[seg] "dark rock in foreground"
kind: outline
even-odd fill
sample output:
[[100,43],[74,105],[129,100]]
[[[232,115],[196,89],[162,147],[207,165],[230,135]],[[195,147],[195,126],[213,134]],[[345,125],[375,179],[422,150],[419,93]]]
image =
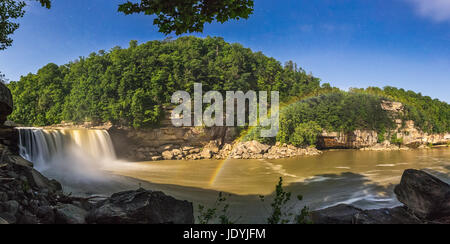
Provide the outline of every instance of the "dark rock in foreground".
[[404,207],[395,207],[397,208],[386,209],[388,208],[383,209],[365,210],[358,213],[353,217],[353,224],[421,224],[422,222],[421,220],[412,214]]
[[194,223],[193,207],[191,202],[181,201],[165,195],[161,192],[153,192],[142,189],[114,194],[109,198],[94,205],[89,199],[79,198],[65,195],[62,191],[61,184],[54,180],[50,180],[34,169],[32,164],[18,155],[18,149],[16,145],[3,143],[11,140],[6,132],[2,133],[5,129],[9,132],[10,128],[2,127],[0,133],[0,224],[82,224],[91,223],[120,224],[124,223],[135,224],[150,224],[163,223],[190,224]]
[[407,211],[407,209],[403,207],[399,207],[390,209],[385,209],[363,210],[350,205],[341,204],[336,206],[312,212],[311,219],[314,224],[420,224],[422,221]]
[[353,206],[344,204],[339,205],[312,212],[311,215],[311,219],[314,224],[353,224],[353,216],[362,211],[362,210]]
[[396,186],[394,191],[399,201],[406,205],[415,215],[423,219],[432,220],[448,216],[450,216],[450,189],[449,185],[435,177],[422,171],[414,170],[405,170],[403,174],[402,179],[400,184]]
[[97,224],[194,224],[193,207],[192,203],[185,201],[180,201],[161,192],[156,192],[140,189],[136,191],[127,191],[114,194],[108,199],[98,203],[87,217],[87,222]]
[[312,212],[311,217],[313,223],[318,224],[424,224],[428,223],[437,224],[446,224],[450,223],[450,186],[437,178],[423,171],[409,169],[405,171],[402,177],[401,183],[397,186],[394,191],[397,196],[398,200],[402,202],[404,206],[388,209],[362,210],[350,205],[340,205]]

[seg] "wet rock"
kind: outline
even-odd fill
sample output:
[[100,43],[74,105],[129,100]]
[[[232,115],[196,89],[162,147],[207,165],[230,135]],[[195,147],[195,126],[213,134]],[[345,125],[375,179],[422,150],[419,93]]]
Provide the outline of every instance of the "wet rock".
[[422,224],[423,222],[418,218],[412,214],[408,212],[405,207],[398,207],[390,209],[384,208],[386,209],[365,210],[355,214],[353,220],[353,224]]
[[19,221],[18,219],[17,223],[19,224],[23,224],[25,225],[32,224],[38,224],[39,222],[38,218],[33,214],[27,211],[20,215]]
[[81,208],[71,204],[65,204],[61,205],[58,205],[55,210],[56,212],[55,217],[56,223],[61,224],[85,224],[86,222],[86,217],[89,213],[87,211]]
[[50,191],[50,192],[54,192],[61,191],[62,187],[60,183],[54,180],[50,180],[34,169],[30,169],[23,172],[27,178],[30,186],[35,188],[42,189],[46,189]]
[[40,220],[41,223],[46,224],[51,224],[55,223],[55,212],[53,208],[49,206],[40,206],[42,207],[38,207],[36,211],[36,215]]
[[12,200],[1,204],[2,206],[3,211],[12,215],[16,215],[19,209],[19,203],[17,201],[13,200]]
[[423,171],[409,169],[404,172],[400,184],[395,187],[394,191],[399,201],[406,205],[415,215],[423,219],[431,220],[450,216],[450,186],[437,178]]
[[0,202],[4,202],[8,201],[8,194],[5,192],[0,192]]
[[362,211],[361,209],[354,207],[350,205],[341,204],[333,207],[323,209],[321,210],[311,212],[311,219],[314,224],[353,224],[353,217]]
[[4,212],[0,212],[0,221],[1,219],[4,223],[9,224],[15,224],[17,221],[16,217],[14,215]]
[[0,225],[10,224],[7,222],[9,221],[7,221],[4,219],[0,217]]
[[122,192],[114,194],[108,199],[98,203],[96,207],[90,212],[87,218],[87,223],[100,224],[161,224],[165,223],[180,224],[194,224],[193,204],[186,201],[175,200],[175,198],[168,196],[161,192],[148,191],[144,189],[139,190]]

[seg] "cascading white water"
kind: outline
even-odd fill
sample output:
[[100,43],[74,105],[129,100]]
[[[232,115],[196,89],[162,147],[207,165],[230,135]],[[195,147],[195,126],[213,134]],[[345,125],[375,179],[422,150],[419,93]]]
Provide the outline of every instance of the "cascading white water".
[[18,128],[19,134],[19,147],[21,156],[34,163],[34,167],[42,172],[47,172],[57,178],[74,178],[78,179],[99,178],[99,169],[106,163],[117,161],[113,145],[110,137],[107,131],[103,130],[73,129],[55,129],[25,128]]

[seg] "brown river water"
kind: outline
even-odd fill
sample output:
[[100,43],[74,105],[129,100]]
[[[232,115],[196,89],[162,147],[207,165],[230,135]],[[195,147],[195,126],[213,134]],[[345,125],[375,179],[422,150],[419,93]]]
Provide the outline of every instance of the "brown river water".
[[230,212],[234,210],[244,223],[262,222],[270,209],[267,204],[259,201],[258,195],[266,195],[268,203],[280,177],[283,178],[286,190],[292,192],[294,196],[300,194],[304,197],[303,201],[295,205],[294,210],[306,205],[313,209],[318,209],[342,203],[351,204],[364,209],[370,209],[400,206],[392,190],[400,181],[404,169],[422,169],[437,176],[448,183],[450,179],[450,148],[435,148],[437,149],[407,151],[377,152],[350,150],[326,151],[323,155],[317,156],[272,160],[237,160],[167,161],[130,163],[118,163],[105,168],[109,173],[153,183],[150,187],[162,190],[178,198],[189,200],[195,203],[210,204],[216,199],[218,192],[224,192],[233,194],[228,200],[232,206]]
[[[292,201],[288,204],[292,213],[297,213],[305,204],[313,210],[344,203],[367,209],[391,207],[400,205],[392,189],[398,184],[405,169],[423,169],[449,183],[450,179],[450,148],[446,147],[420,150],[381,152],[350,150],[324,151],[323,155],[273,160],[226,160],[127,162],[117,160],[108,133],[100,130],[45,130],[37,128],[20,128],[20,152],[23,157],[34,163],[35,167],[45,175],[61,182],[66,193],[82,196],[108,196],[113,193],[125,190],[135,190],[139,187],[157,191],[161,191],[178,199],[192,201],[196,210],[199,204],[210,206],[214,203],[220,192],[227,193],[227,202],[230,206],[229,214],[240,219],[240,223],[263,223],[270,213],[270,202],[278,180],[282,176],[285,190],[293,193],[293,200],[297,194],[303,196],[303,202]],[[266,201],[261,202],[259,195],[266,195]]]
[[[137,162],[117,162],[104,164],[101,175],[92,172],[86,179],[72,177],[72,170],[67,176],[57,173],[42,171],[47,176],[59,180],[63,185],[65,192],[83,196],[101,195],[106,196],[122,190],[134,190],[140,187],[163,192],[176,198],[193,202],[196,213],[199,204],[212,207],[220,192],[227,193],[227,201],[230,205],[229,214],[239,223],[263,223],[269,215],[271,198],[280,177],[282,177],[286,191],[292,192],[293,196],[302,195],[303,201],[291,201],[288,205],[291,212],[296,213],[305,205],[314,210],[332,206],[343,203],[352,205],[365,209],[374,209],[401,206],[392,190],[398,184],[405,169],[423,169],[450,184],[450,148],[436,148],[436,149],[407,151],[377,152],[350,150],[326,151],[324,155],[274,160],[224,160]],[[266,200],[261,203],[259,195],[264,195]]]

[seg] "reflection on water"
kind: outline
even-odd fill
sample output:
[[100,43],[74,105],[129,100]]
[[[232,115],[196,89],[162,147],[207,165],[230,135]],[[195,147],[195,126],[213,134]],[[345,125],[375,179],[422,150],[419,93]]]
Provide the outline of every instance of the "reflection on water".
[[[249,199],[243,196],[268,195],[272,193],[279,177],[283,177],[287,189],[295,194],[303,194],[306,203],[314,209],[335,205],[339,203],[346,203],[369,209],[372,208],[391,207],[399,204],[393,193],[393,187],[400,182],[402,172],[406,169],[424,169],[438,176],[445,181],[450,182],[450,151],[447,147],[442,149],[393,152],[374,152],[347,150],[343,151],[329,151],[320,156],[273,160],[236,160],[216,161],[212,160],[194,161],[168,161],[137,163],[122,163],[110,165],[105,169],[118,175],[127,176],[154,183],[181,186],[192,188],[228,192],[242,196],[240,199]],[[195,196],[195,192],[184,194],[176,192],[173,194],[197,201],[200,196]],[[239,204],[245,204],[244,200]]]

